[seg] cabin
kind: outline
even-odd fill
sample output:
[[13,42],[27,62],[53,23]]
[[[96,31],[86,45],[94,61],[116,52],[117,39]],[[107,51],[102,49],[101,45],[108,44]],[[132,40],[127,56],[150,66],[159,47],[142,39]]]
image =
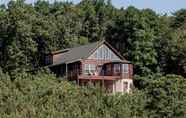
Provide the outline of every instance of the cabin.
[[130,91],[132,86],[133,86],[133,67],[132,63],[128,61],[115,49],[107,42],[104,40],[78,47],[66,49],[58,51],[53,52],[47,55],[45,59],[45,62],[53,73],[54,73],[58,76],[60,76],[64,77],[70,81],[76,81],[78,85],[87,85],[92,82],[93,86],[97,84],[103,86],[107,91],[111,93],[124,92],[128,92]]

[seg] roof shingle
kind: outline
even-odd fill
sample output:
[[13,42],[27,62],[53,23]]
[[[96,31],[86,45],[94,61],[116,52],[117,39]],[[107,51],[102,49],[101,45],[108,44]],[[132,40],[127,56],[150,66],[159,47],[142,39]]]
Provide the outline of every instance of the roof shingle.
[[77,60],[80,60],[88,56],[92,50],[94,50],[100,43],[101,42],[97,42],[93,43],[81,46],[80,47],[70,48],[69,51],[65,52],[66,53],[61,53],[59,57],[58,57],[56,61],[53,62],[53,65],[56,65],[64,63],[70,63]]

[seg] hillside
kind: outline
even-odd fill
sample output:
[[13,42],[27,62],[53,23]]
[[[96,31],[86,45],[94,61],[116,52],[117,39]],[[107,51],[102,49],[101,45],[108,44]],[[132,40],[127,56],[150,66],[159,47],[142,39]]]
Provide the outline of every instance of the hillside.
[[[181,9],[177,11],[170,16],[158,14],[150,9],[143,9],[141,10],[131,6],[127,8],[117,8],[113,6],[110,0],[83,0],[78,4],[74,4],[70,2],[55,2],[51,4],[42,0],[37,1],[34,5],[27,4],[22,0],[10,1],[7,6],[0,6],[0,117],[5,118],[33,118],[38,117],[44,118],[48,117],[61,118],[97,118],[144,118],[148,117],[153,118],[159,118],[163,117],[174,118],[186,118],[186,9]],[[64,81],[64,78],[58,78],[50,72],[43,69],[44,57],[50,52],[73,47],[105,39],[125,57],[134,64],[134,83],[135,87],[132,93],[128,94],[108,95],[101,87],[87,86],[78,86],[71,82]]]

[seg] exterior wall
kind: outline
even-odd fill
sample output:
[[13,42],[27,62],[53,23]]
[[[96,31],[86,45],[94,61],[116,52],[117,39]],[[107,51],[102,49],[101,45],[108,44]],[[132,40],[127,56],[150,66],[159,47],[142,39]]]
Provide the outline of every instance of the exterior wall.
[[80,72],[81,68],[81,63],[80,62],[76,62],[74,63],[68,64],[68,69],[67,76],[68,74],[68,79],[73,80],[77,80],[78,79],[78,75],[80,75],[81,71]]
[[82,61],[81,60],[82,64],[89,64],[102,65],[105,63],[108,63],[112,61],[110,60],[102,60],[90,59],[86,59]]
[[109,93],[113,93],[113,89],[114,91],[113,86],[113,82],[115,81],[106,81],[105,80],[104,85],[106,89]]
[[[129,93],[131,89],[130,83],[131,84],[133,85],[133,80],[129,79],[122,79],[120,80],[116,80],[113,84],[113,93],[122,92],[122,93],[127,92]],[[125,92],[124,87],[124,82],[125,82],[129,83],[127,85],[127,89]]]
[[133,66],[134,65],[130,64],[128,66],[128,73],[122,73],[122,78],[125,79],[133,79]]
[[132,79],[133,79],[133,65],[131,64],[129,64],[129,78]]
[[[81,63],[81,74],[84,74],[84,65],[87,64],[94,64],[96,67],[104,65],[106,63],[112,63],[111,60],[103,60],[89,59],[85,59],[87,60],[82,60]],[[133,66],[134,65],[130,64],[128,66],[128,73],[122,73],[122,70],[120,70],[122,74],[121,75],[121,80],[122,78],[125,79],[132,79],[133,77]],[[115,76],[113,75],[117,76],[119,75],[115,75],[113,71],[113,66],[112,68],[112,72],[107,76],[111,75],[109,76]]]
[[63,65],[53,66],[55,67],[49,67],[50,70],[58,76],[64,77],[66,74],[66,68],[65,64],[61,64]]
[[85,59],[87,60],[82,60],[81,63],[82,64],[81,67],[82,71],[81,69],[82,73],[80,74],[84,74],[84,68],[85,64],[94,64],[96,67],[104,65],[106,63],[112,62],[109,60],[103,60],[89,59]]
[[61,54],[54,54],[52,59],[53,63],[58,63],[62,55],[64,55],[64,53],[59,53]]

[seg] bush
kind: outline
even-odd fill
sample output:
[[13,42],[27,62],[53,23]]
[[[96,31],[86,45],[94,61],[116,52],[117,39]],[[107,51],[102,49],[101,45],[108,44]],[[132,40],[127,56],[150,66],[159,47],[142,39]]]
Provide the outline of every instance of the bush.
[[133,90],[133,92],[129,94],[125,94],[109,95],[104,93],[103,90],[98,87],[89,86],[87,87],[80,87],[74,84],[61,79],[56,78],[54,75],[48,74],[39,71],[36,75],[32,75],[24,73],[17,76],[15,80],[11,81],[7,74],[3,74],[1,71],[0,88],[0,113],[2,118],[68,118],[148,118],[146,117],[153,118],[165,117],[172,118],[174,117],[179,118],[184,118],[186,114],[186,81],[183,77],[174,75],[161,76],[159,75],[148,77],[138,77],[137,80],[140,80],[141,90]]
[[146,107],[146,109],[148,113],[148,117],[155,118],[160,118],[164,117],[169,118],[185,118],[186,116],[186,79],[181,76],[175,75],[165,75],[167,76],[153,75],[155,76],[143,77],[139,77],[137,78],[138,82],[138,86],[139,85],[141,90],[145,91],[145,95],[147,96]]
[[100,118],[104,117],[111,118],[115,117],[117,118],[130,117],[143,116],[143,94],[140,92],[136,92],[136,94],[129,94],[112,96],[105,95],[102,89],[93,87],[92,86],[88,87],[80,87],[66,81],[57,78],[49,74],[39,73],[36,75],[23,74],[23,76],[18,76],[13,82],[9,79],[0,79],[0,111],[1,117],[28,118],[36,118],[34,117],[43,118],[62,118],[60,117],[69,118]]

